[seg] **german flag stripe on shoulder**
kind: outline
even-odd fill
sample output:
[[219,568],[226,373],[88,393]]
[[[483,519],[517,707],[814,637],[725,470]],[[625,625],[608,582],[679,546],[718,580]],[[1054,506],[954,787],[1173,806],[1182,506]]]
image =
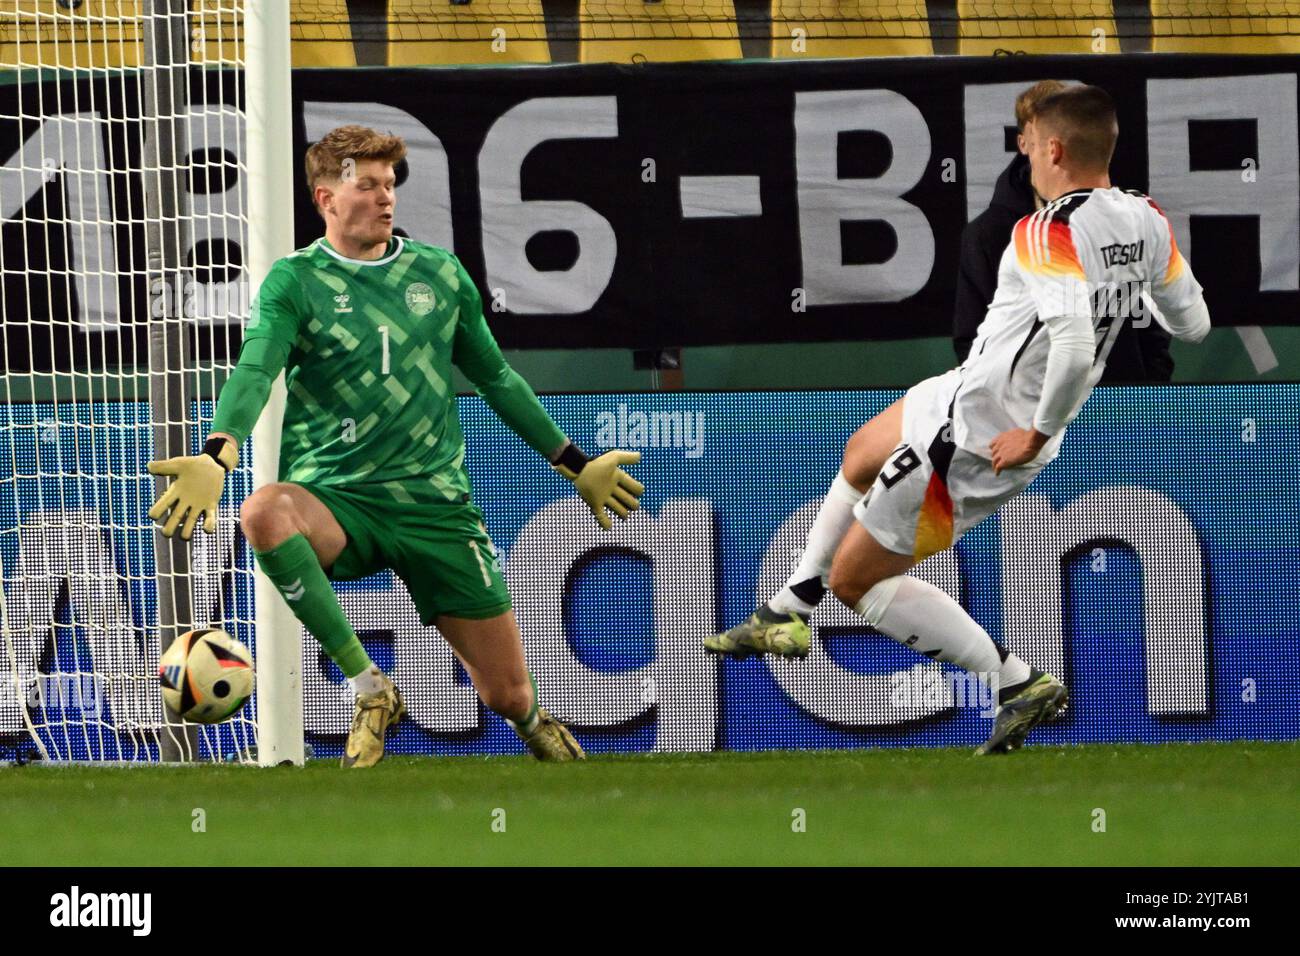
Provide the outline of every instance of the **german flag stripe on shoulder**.
[[1031,273],[1052,277],[1086,278],[1076,249],[1067,214],[1063,215],[1055,202],[1018,221],[1014,229],[1014,241],[1017,258],[1022,268]]
[[1172,224],[1162,210],[1151,197],[1145,196],[1147,202],[1165,221],[1169,233],[1170,255],[1163,281],[1166,286],[1182,273],[1183,259],[1178,248]]

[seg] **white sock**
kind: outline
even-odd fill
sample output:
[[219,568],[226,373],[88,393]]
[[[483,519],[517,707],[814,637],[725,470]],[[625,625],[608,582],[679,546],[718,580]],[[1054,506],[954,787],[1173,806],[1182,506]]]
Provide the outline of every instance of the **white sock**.
[[356,694],[373,694],[384,690],[388,683],[385,677],[377,666],[373,665],[349,680]]
[[[818,511],[810,531],[798,566],[785,585],[767,604],[773,610],[788,613],[796,613],[806,616],[811,614],[817,602],[809,602],[793,592],[793,587],[815,579],[822,590],[836,551],[853,520],[853,508],[865,493],[856,489],[847,481],[841,469],[836,475]],[[820,600],[820,591],[816,596]]]
[[853,608],[879,631],[929,657],[954,664],[974,673],[991,686],[991,676],[996,674],[998,687],[1007,687],[1027,679],[1030,670],[1022,660],[1011,654],[1003,661],[995,644],[988,634],[957,602],[941,589],[925,580],[901,574],[878,583]]
[[540,715],[536,706],[534,706],[527,717],[519,721],[516,721],[509,718],[505,718],[508,724],[514,728],[522,737],[526,738],[533,735],[540,723]]
[[1008,653],[1007,659],[1003,661],[1000,673],[1000,688],[1004,689],[1013,687],[1028,680],[1030,676],[1030,668],[1027,663],[1013,654]]

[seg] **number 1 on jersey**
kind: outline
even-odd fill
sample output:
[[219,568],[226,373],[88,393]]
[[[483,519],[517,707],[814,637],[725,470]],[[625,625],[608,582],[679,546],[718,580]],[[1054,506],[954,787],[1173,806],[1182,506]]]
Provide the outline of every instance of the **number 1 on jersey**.
[[382,325],[377,327],[382,339],[382,348],[381,373],[386,375],[390,373],[390,362],[389,343],[388,326]]

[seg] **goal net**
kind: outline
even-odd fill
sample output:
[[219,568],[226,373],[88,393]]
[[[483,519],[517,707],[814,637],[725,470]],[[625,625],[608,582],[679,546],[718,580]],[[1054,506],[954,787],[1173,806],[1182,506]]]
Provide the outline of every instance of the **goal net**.
[[247,168],[242,104],[245,2],[206,0],[12,0],[0,7],[0,402],[0,759],[131,761],[248,759],[256,743],[256,698],[234,718],[214,728],[185,724],[164,709],[157,676],[160,653],[178,635],[194,627],[221,627],[254,649],[251,553],[238,535],[233,505],[252,490],[247,462],[229,479],[217,536],[195,531],[193,544],[160,536],[145,513],[166,482],[146,474],[148,460],[199,453],[210,425],[215,395],[233,365],[249,303]]

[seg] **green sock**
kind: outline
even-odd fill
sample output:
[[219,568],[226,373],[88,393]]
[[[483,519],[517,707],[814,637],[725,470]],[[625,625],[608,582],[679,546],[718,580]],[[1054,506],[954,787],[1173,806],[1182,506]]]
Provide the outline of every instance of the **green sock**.
[[526,716],[518,720],[506,718],[507,722],[525,737],[531,736],[540,721],[540,716],[538,710],[538,697],[536,681],[530,671],[529,675],[533,693],[533,699],[531,708]]
[[334,591],[307,539],[300,533],[294,535],[275,548],[264,552],[254,552],[260,566],[280,591],[295,615],[318,641],[347,678],[353,678],[371,666],[372,662],[345,616]]

